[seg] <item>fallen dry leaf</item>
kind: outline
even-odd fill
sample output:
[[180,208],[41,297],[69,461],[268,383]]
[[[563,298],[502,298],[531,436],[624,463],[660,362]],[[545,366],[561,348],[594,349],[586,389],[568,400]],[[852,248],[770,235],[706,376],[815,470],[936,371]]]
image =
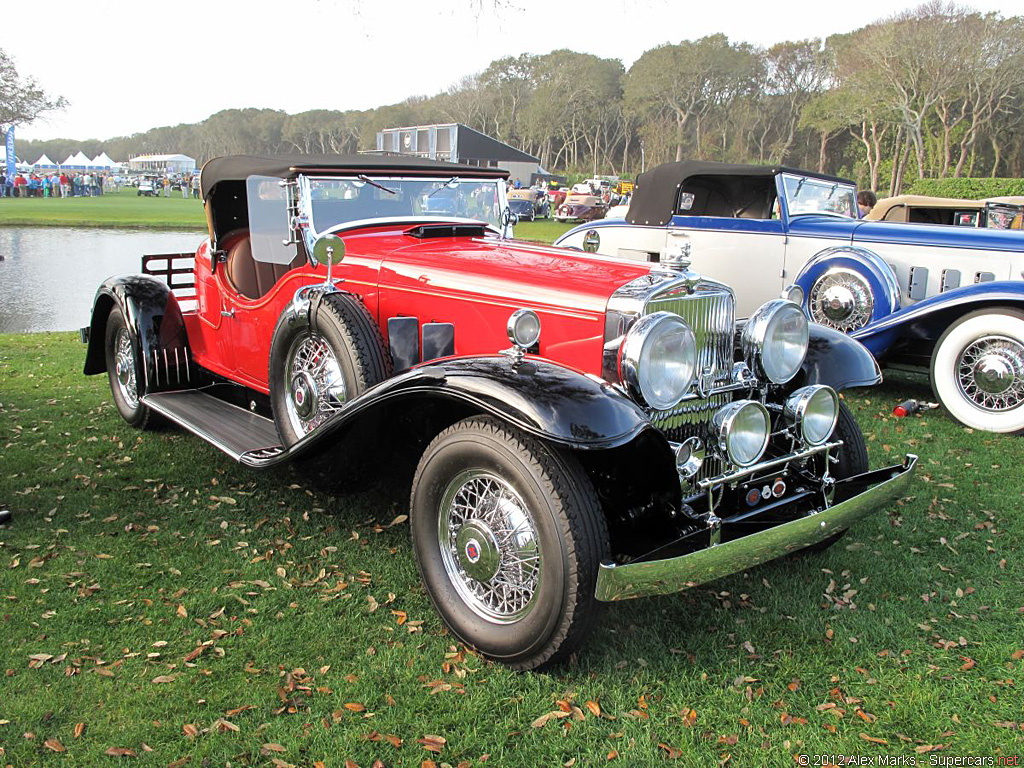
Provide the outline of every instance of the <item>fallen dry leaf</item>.
[[363,704],[356,702],[349,702],[344,705],[344,708],[350,711],[355,712],[363,712],[367,709]]
[[543,714],[531,723],[532,728],[540,728],[547,724],[550,720],[566,718],[571,716],[571,712],[567,712],[562,710],[556,710]]
[[270,756],[271,753],[284,753],[288,750],[280,744],[274,743],[266,743],[261,746],[261,754],[264,756]]
[[52,751],[60,753],[66,752],[66,747],[56,738],[49,738],[44,741],[44,746]]
[[665,743],[658,743],[658,747],[665,750],[669,759],[677,759],[682,756],[683,753],[681,749],[669,745]]
[[421,744],[425,750],[440,753],[447,742],[445,738],[437,735],[428,734],[416,741]]
[[106,755],[114,757],[137,757],[137,753],[133,749],[122,747],[110,747],[105,752]]
[[596,717],[600,717],[601,713],[601,709],[599,703],[592,700],[588,700],[585,705],[587,709],[592,715]]
[[177,679],[177,675],[162,675],[154,678],[151,682],[155,684],[164,684],[173,682]]
[[73,735],[75,739],[79,738],[83,734],[85,727],[85,723],[79,722],[74,726]]
[[870,736],[863,732],[858,735],[862,739],[869,742],[882,745],[888,745],[888,741],[884,739]]
[[181,618],[188,618],[188,612],[183,604],[178,604],[176,611],[177,616]]

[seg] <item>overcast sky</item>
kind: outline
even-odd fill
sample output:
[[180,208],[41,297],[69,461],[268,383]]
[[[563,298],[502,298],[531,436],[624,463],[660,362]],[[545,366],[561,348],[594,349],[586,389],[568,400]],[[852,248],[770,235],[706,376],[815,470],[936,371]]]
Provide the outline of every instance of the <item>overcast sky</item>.
[[[434,95],[504,55],[543,54],[562,47],[619,59],[627,67],[646,50],[659,44],[724,32],[732,40],[762,45],[850,31],[919,3],[870,0],[821,1],[715,0],[290,0],[286,2],[207,0],[109,0],[96,4],[69,0],[42,0],[13,18],[31,17],[48,21],[0,28],[0,46],[14,59],[21,76],[32,76],[50,93],[67,97],[69,109],[17,130],[19,139],[109,138],[167,125],[197,122],[222,109],[249,107],[276,108],[292,113],[313,109],[364,109],[398,102],[412,95]],[[1005,17],[1022,11],[1020,0],[976,0],[968,5],[980,11],[1000,11]]]

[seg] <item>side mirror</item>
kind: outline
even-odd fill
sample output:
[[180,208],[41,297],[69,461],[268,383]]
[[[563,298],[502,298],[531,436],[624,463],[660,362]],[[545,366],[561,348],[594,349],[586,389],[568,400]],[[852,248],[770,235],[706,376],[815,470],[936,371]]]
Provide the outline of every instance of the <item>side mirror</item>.
[[315,261],[319,264],[325,264],[336,265],[342,262],[344,258],[346,250],[344,240],[337,235],[327,234],[319,238],[315,243],[313,249],[313,256]]

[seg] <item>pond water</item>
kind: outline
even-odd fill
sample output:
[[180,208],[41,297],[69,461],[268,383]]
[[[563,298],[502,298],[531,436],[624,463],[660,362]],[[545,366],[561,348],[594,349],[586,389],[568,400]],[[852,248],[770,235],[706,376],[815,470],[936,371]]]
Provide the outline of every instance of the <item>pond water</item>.
[[141,255],[146,254],[194,252],[206,235],[202,232],[158,232],[76,228],[0,227],[0,333],[75,330],[88,324],[96,290],[102,281],[111,275],[141,272]]

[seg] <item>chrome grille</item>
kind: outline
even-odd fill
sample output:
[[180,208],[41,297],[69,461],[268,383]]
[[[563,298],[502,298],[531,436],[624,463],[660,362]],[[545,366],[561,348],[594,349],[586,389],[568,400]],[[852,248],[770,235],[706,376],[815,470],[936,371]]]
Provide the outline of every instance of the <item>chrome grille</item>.
[[[679,289],[655,297],[646,303],[644,314],[660,311],[671,311],[683,318],[694,332],[698,351],[698,375],[709,376],[714,385],[728,384],[731,380],[733,365],[735,298],[730,290],[718,284],[700,282],[691,291]],[[651,422],[670,439],[678,442],[692,436],[698,437],[709,447],[714,441],[711,426],[711,420],[715,412],[733,399],[729,392],[703,398],[686,400],[672,409],[651,413]],[[708,460],[700,476],[717,471],[717,462]]]

